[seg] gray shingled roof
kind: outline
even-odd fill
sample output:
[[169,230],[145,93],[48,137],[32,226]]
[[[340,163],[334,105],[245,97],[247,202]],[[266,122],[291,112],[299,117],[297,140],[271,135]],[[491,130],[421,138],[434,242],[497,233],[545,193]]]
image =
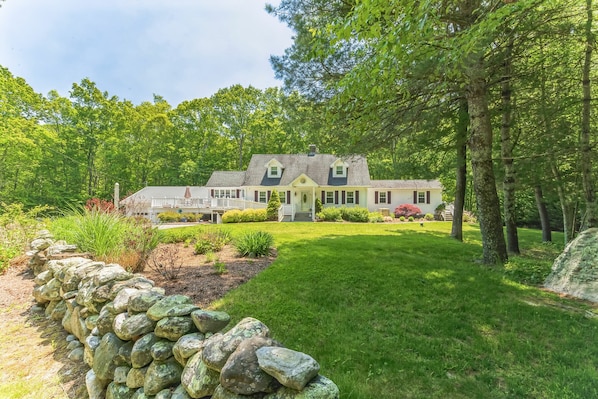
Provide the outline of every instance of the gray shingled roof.
[[[243,186],[285,186],[290,184],[303,173],[321,186],[370,186],[369,170],[366,159],[360,156],[352,156],[341,159],[348,164],[347,178],[332,178],[332,171],[330,167],[339,157],[329,154],[316,154],[312,156],[305,154],[254,154],[249,162]],[[267,169],[265,165],[274,158],[284,167],[281,177],[276,179],[267,177]]]
[[242,187],[245,179],[246,172],[238,171],[214,171],[206,184],[207,187]]
[[391,188],[402,189],[442,189],[441,181],[435,180],[371,180],[371,186],[374,188]]

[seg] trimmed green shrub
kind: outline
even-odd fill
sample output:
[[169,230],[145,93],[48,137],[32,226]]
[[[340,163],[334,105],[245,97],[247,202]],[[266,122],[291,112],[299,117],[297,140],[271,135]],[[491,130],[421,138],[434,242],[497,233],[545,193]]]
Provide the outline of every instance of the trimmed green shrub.
[[426,219],[424,220],[430,221],[434,220],[434,215],[430,213],[427,213],[424,218]]
[[342,219],[351,222],[358,222],[367,223],[369,220],[369,213],[368,209],[360,207],[354,207],[350,208],[343,207],[341,210],[341,215]]
[[157,215],[157,216],[161,223],[178,222],[180,221],[182,216],[179,213],[171,211],[166,211],[168,212],[163,212]]
[[384,218],[380,212],[373,212],[369,213],[369,222],[372,223],[379,223],[384,222]]
[[237,223],[241,222],[242,211],[241,210],[233,209],[235,210],[230,210],[225,212],[222,217],[222,222],[225,223]]
[[236,239],[234,244],[238,252],[241,256],[257,257],[266,256],[270,254],[274,239],[271,233],[260,231],[246,233]]
[[278,219],[278,213],[279,209],[281,206],[281,202],[280,197],[277,190],[273,190],[271,193],[270,198],[268,202],[266,211],[267,213],[267,220],[269,220],[274,221]]
[[244,210],[232,210],[225,212],[222,218],[223,223],[229,223],[252,222],[261,222],[267,220],[267,209],[246,209]]
[[322,211],[323,209],[323,205],[321,200],[319,199],[321,198],[316,198],[315,203],[315,209],[316,215]]
[[196,214],[192,213],[185,213],[181,214],[181,222],[184,218],[187,222],[196,222],[199,220],[200,216]]
[[399,221],[404,222],[406,220],[404,216],[400,216],[399,219]]
[[414,217],[413,216],[409,216],[408,220],[409,222],[413,222],[414,221]]
[[342,221],[342,214],[341,209],[332,207],[328,207],[330,208],[324,208],[321,212],[317,214],[317,216],[320,220],[327,221]]

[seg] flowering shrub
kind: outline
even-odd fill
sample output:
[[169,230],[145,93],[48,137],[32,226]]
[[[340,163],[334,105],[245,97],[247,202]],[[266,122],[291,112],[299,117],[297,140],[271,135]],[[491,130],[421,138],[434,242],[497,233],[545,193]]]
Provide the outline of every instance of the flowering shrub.
[[407,217],[415,216],[422,213],[421,209],[415,205],[411,204],[402,204],[395,208],[394,213],[396,218],[403,216],[409,218]]
[[111,212],[115,210],[113,202],[96,198],[91,198],[86,201],[85,208],[90,211],[98,211],[107,213]]

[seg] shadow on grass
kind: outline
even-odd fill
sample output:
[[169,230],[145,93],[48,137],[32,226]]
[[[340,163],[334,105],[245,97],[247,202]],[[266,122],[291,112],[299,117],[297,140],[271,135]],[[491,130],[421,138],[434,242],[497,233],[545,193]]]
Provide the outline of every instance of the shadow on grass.
[[273,265],[243,287],[230,293],[216,306],[237,318],[250,315],[265,322],[287,347],[309,353],[322,364],[322,373],[337,383],[344,398],[448,397],[465,398],[477,397],[494,398],[531,397],[554,398],[584,398],[598,395],[597,346],[593,344],[598,336],[598,321],[585,318],[582,313],[537,304],[528,298],[551,295],[507,280],[500,269],[481,266],[474,262],[481,252],[475,233],[463,243],[454,240],[441,231],[387,229],[382,233],[347,235],[341,233],[327,234],[317,238],[286,242],[278,248],[279,257]]

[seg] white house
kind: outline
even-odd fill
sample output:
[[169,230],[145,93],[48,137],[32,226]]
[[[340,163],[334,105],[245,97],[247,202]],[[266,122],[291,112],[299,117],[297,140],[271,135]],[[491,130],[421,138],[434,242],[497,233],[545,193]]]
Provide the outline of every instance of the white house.
[[330,154],[318,154],[314,146],[310,146],[310,151],[305,154],[253,154],[246,171],[214,171],[205,187],[191,187],[191,196],[184,197],[185,187],[147,187],[131,197],[129,204],[134,205],[140,202],[139,198],[145,198],[143,210],[129,213],[142,214],[156,220],[155,216],[165,210],[210,214],[220,214],[228,209],[265,208],[273,190],[279,191],[282,204],[280,219],[289,221],[315,220],[316,199],[320,200],[324,207],[363,207],[372,211],[393,212],[398,205],[408,203],[417,205],[423,213],[434,213],[436,207],[442,203],[442,186],[438,180],[371,180],[366,158],[361,156],[349,156],[343,157]]

